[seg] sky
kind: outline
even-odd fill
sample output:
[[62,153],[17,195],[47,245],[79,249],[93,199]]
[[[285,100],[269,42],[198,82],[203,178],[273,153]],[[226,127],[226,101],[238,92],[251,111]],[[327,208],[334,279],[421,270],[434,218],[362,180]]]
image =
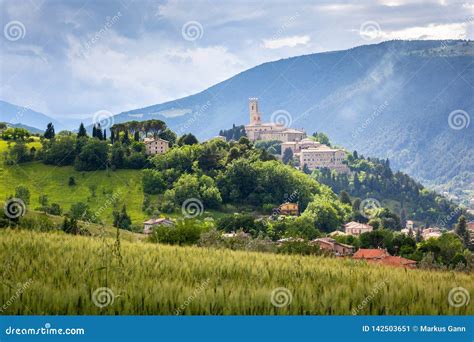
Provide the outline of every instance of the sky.
[[196,93],[247,69],[266,62],[299,55],[343,49],[394,39],[474,39],[474,3],[467,1],[412,1],[398,0],[348,1],[244,1],[211,0],[199,1],[110,0],[0,0],[2,36],[0,40],[0,99],[36,110],[59,119],[92,117],[98,111],[117,113],[168,101]]

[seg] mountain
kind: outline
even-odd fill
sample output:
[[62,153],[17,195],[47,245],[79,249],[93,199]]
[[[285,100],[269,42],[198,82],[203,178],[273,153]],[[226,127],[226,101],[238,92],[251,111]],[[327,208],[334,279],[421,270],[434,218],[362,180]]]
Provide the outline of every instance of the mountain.
[[[327,133],[336,144],[366,155],[390,159],[392,166],[433,185],[446,183],[462,173],[464,179],[474,172],[474,124],[468,124],[474,112],[473,88],[474,84],[474,50],[472,41],[389,41],[378,44],[357,47],[348,50],[305,55],[262,64],[215,85],[197,94],[172,101],[118,114],[114,118],[116,123],[131,120],[162,119],[179,134],[191,132],[203,139],[217,135],[220,129],[228,128],[234,124],[245,124],[249,121],[247,103],[249,97],[258,97],[264,121],[270,121],[272,113],[276,112],[290,117],[291,127],[304,129],[309,133],[320,131]],[[472,189],[473,185],[464,183],[464,187]]]
[[[30,128],[40,130],[42,133],[50,121],[54,124],[56,132],[58,132],[63,129],[65,129],[64,125],[58,121],[44,114],[25,107],[20,106],[16,105],[0,100],[0,122],[5,122],[11,124],[20,124],[24,126],[29,126]],[[22,127],[25,128],[29,127]]]
[[23,128],[27,130],[32,134],[41,134],[45,131],[37,128],[22,124],[18,123],[17,124],[13,124],[7,123],[7,126],[15,128]]

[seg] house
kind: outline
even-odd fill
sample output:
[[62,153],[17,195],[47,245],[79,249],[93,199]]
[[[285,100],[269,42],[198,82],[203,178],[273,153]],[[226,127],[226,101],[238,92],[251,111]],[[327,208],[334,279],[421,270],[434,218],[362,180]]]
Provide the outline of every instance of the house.
[[[286,127],[285,124],[279,123],[262,123],[258,105],[258,98],[249,98],[249,104],[250,124],[245,126],[245,131],[247,136],[252,142],[257,141],[265,141],[276,140],[284,142],[293,141],[300,141],[307,135],[303,130],[299,130]],[[290,121],[292,117],[285,118],[284,111],[282,114],[282,118]],[[279,121],[276,116],[275,121]]]
[[279,207],[274,210],[274,213],[278,215],[297,216],[299,215],[299,207],[297,203],[293,203],[288,202],[281,204]]
[[250,234],[242,231],[237,232],[233,231],[229,233],[223,233],[222,236],[224,238],[237,238],[235,237],[249,238],[250,236]]
[[354,247],[350,245],[340,243],[333,239],[328,237],[324,238],[321,238],[315,239],[310,242],[312,244],[316,244],[319,246],[320,250],[327,251],[331,252],[337,256],[343,256],[352,255],[354,251]]
[[367,224],[352,221],[344,225],[346,235],[352,235],[357,236],[363,233],[369,232],[373,231],[373,227]]
[[166,218],[160,218],[156,219],[150,219],[144,222],[144,228],[143,233],[146,234],[151,234],[153,229],[154,228],[161,225],[166,226],[173,226],[174,224],[175,223],[171,220]]
[[360,260],[366,260],[367,262],[385,265],[392,266],[410,268],[415,268],[417,263],[416,261],[397,256],[392,256],[388,253],[386,249],[360,249],[353,255],[353,259]]
[[360,248],[353,256],[354,260],[355,259],[376,260],[384,258],[390,255],[387,251],[386,249],[364,249]]
[[146,148],[146,153],[147,155],[151,155],[162,154],[168,151],[169,147],[169,141],[157,137],[155,138],[150,138],[148,137],[143,140]]
[[305,240],[301,238],[287,237],[289,238],[283,238],[276,241],[278,246],[280,246],[285,243],[298,242],[304,242]]
[[423,239],[435,238],[435,239],[439,238],[442,234],[441,229],[436,227],[432,228],[427,228],[423,229],[422,234]]
[[346,156],[346,152],[341,149],[334,149],[325,145],[322,145],[314,147],[309,147],[302,149],[299,154],[301,168],[305,166],[310,170],[312,170],[324,168],[328,168],[335,171],[339,173],[349,173],[350,171],[349,167],[344,163]]

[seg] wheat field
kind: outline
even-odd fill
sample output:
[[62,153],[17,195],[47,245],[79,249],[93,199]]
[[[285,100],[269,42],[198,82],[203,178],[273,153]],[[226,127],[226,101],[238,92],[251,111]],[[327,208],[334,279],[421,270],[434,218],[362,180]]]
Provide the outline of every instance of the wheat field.
[[2,266],[0,292],[0,315],[83,315],[87,314],[112,315],[349,315],[450,315],[454,314],[465,315],[474,313],[472,302],[458,307],[449,304],[448,297],[452,288],[462,287],[472,294],[474,289],[474,275],[461,273],[402,269],[338,259],[309,256],[293,256],[159,245],[143,242],[120,241],[120,247],[110,238],[70,236],[60,232],[49,233],[4,229],[0,233],[0,261]]

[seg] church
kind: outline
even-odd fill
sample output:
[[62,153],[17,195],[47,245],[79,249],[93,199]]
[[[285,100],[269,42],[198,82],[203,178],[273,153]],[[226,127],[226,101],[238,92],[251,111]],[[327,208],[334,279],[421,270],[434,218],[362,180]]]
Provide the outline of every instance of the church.
[[296,142],[301,140],[306,137],[305,131],[289,128],[282,124],[276,123],[261,123],[261,114],[259,111],[258,102],[258,98],[250,98],[249,101],[250,124],[245,126],[245,130],[248,138],[252,141],[264,141],[277,140],[283,142]]

